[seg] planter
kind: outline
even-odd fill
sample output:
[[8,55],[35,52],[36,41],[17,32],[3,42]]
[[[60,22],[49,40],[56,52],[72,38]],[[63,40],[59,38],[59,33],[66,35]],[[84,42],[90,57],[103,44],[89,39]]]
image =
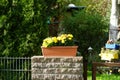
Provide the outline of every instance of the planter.
[[48,48],[44,47],[40,47],[42,48],[42,52],[43,56],[46,56],[44,57],[49,56],[76,56],[78,46],[56,46]]

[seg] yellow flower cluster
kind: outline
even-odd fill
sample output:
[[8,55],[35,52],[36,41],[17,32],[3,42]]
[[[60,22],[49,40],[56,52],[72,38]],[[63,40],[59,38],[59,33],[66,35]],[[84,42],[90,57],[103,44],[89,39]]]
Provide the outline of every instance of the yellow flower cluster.
[[67,46],[74,44],[73,43],[73,35],[71,34],[64,34],[60,35],[56,37],[49,37],[44,39],[43,42],[42,47],[46,47],[57,46],[64,46],[62,45]]
[[108,49],[104,50],[102,49],[100,54],[99,55],[101,58],[101,60],[109,60],[110,61],[114,59],[118,59],[119,57],[119,52],[120,54],[119,50],[110,50]]

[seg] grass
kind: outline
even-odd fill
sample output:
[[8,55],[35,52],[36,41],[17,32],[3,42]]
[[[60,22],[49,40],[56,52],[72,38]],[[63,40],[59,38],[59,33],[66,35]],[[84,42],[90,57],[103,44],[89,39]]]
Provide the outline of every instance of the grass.
[[[97,67],[96,76],[96,80],[120,80],[120,67],[107,67],[103,66],[101,67]],[[87,80],[92,80],[92,64],[90,61],[88,64],[88,75],[87,73],[88,77],[87,75]],[[100,60],[97,61],[100,62]],[[116,70],[117,68],[117,72]],[[111,74],[109,73],[111,72]],[[95,60],[95,62],[96,62],[96,61]],[[113,71],[111,71],[111,70],[112,70]]]
[[[120,74],[109,74],[105,73],[101,74],[100,73],[96,73],[96,80],[120,80]],[[88,71],[88,75],[87,79],[90,80],[92,80],[92,72],[90,71]]]

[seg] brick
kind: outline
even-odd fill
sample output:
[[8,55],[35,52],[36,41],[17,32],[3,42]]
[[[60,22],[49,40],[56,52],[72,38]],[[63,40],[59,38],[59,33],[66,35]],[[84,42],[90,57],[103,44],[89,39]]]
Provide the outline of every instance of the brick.
[[32,63],[31,61],[32,67],[31,65],[32,69],[32,80],[83,80],[83,62],[82,57],[48,57],[38,56],[34,56],[30,59],[32,59]]

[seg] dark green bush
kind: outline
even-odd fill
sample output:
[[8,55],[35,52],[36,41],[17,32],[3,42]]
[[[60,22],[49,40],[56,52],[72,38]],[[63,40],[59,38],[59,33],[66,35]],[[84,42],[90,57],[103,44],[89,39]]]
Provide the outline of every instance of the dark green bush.
[[100,48],[101,50],[102,45],[103,47],[108,37],[107,28],[108,30],[108,24],[107,24],[105,19],[99,14],[98,13],[94,13],[86,12],[86,10],[85,10],[78,12],[74,12],[74,15],[70,16],[65,16],[63,22],[61,23],[62,25],[60,27],[61,31],[60,29],[60,32],[65,33],[72,33],[74,36],[77,42],[78,40],[78,43],[77,43],[79,47],[79,52],[81,52],[83,56],[88,56],[88,47],[90,46],[94,49],[94,53],[100,52],[99,51]]

